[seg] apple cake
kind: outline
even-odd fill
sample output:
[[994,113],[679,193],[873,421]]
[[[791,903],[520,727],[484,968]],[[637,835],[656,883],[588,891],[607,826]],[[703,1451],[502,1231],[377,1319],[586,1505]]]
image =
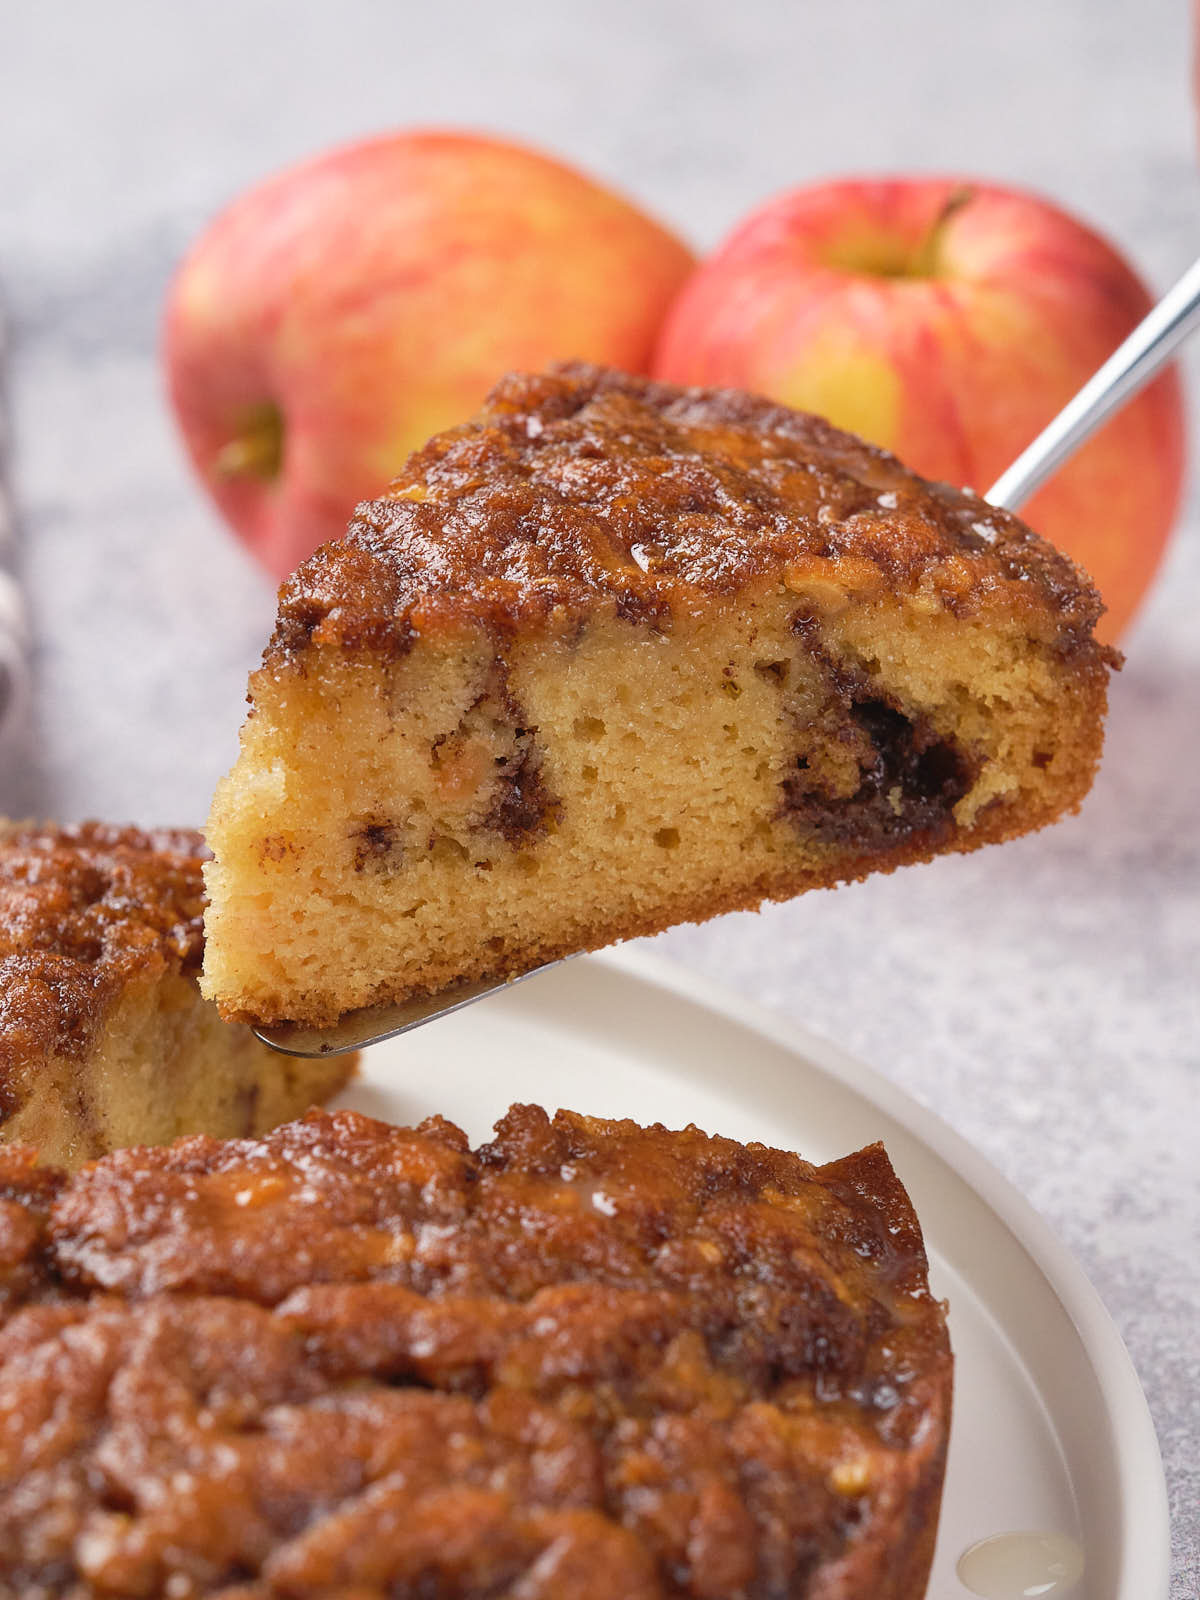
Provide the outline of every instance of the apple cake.
[[147,832],[91,822],[71,827],[0,822],[0,1141],[32,1145],[49,1162],[71,1167],[124,1145],[163,1143],[189,1131],[229,1135],[261,1132],[307,1109],[339,1088],[350,1072],[348,1063],[285,1060],[259,1043],[247,1028],[226,1023],[198,991],[204,899],[201,840],[196,832]]
[[251,687],[239,758],[212,805],[205,989],[229,1018],[324,1025],[355,1008],[437,991],[460,980],[509,976],[568,953],[1023,833],[1078,807],[1098,763],[1111,653],[1093,638],[1101,603],[1086,577],[1015,518],[967,492],[915,478],[896,459],[817,419],[736,391],[680,389],[580,364],[501,382],[476,420],[437,437],[411,459],[384,499],[361,505],[345,539],[321,548],[281,589],[277,626]]
[[404,1130],[349,1112],[315,1112],[256,1141],[195,1138],[106,1157],[70,1179],[0,1150],[0,1597],[221,1596],[223,1600],[749,1600],[921,1600],[934,1545],[950,1416],[953,1367],[942,1304],[930,1295],[919,1223],[881,1145],[816,1168],[793,1154],[705,1135],[516,1106],[481,1149],[440,1117]]

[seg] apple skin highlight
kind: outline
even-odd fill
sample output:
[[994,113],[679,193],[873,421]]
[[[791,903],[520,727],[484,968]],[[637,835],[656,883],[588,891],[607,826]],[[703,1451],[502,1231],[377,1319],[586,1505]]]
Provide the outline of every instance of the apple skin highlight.
[[[357,502],[381,492],[409,454],[432,435],[469,417],[501,374],[577,357],[645,373],[666,308],[696,263],[686,245],[624,199],[561,163],[519,146],[468,133],[421,131],[386,136],[329,152],[262,183],[229,206],[196,242],[172,281],[165,317],[164,352],[170,395],[193,465],[224,516],[274,576],[283,576],[327,539],[341,536]],[[276,438],[263,425],[273,415]]]
[[[822,415],[888,449],[925,476],[984,492],[1148,312],[1152,298],[1127,263],[1101,236],[1043,198],[962,178],[845,180],[796,190],[770,200],[744,221],[697,271],[671,309],[655,354],[655,375],[674,382],[742,387]],[[1109,642],[1129,623],[1154,575],[1178,510],[1184,465],[1184,420],[1180,383],[1173,369],[1160,377],[1106,425],[1025,507],[1021,516],[1090,573],[1109,607],[1099,632]]]

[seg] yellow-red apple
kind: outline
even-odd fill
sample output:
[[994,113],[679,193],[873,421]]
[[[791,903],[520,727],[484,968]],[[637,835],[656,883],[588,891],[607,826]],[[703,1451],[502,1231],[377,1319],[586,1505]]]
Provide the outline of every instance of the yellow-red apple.
[[[768,202],[741,224],[691,278],[667,319],[655,358],[656,375],[679,382],[739,386],[822,415],[895,452],[907,465],[927,476],[985,491],[1147,312],[1151,298],[1123,258],[1094,231],[1039,197],[965,179],[836,181],[787,193]],[[1183,419],[1179,382],[1174,372],[1160,378],[1110,422],[1025,508],[1023,517],[1091,574],[1109,608],[1100,632],[1113,639],[1133,614],[1154,573],[1176,513],[1183,469]]]
[[197,241],[175,276],[166,310],[165,353],[171,397],[193,462],[222,511],[272,572],[283,575],[324,540],[341,535],[356,502],[380,491],[415,446],[470,414],[502,373],[575,356],[646,372],[661,318],[695,262],[684,244],[630,203],[567,166],[510,143],[462,133],[416,130],[331,151],[267,181],[233,203]]

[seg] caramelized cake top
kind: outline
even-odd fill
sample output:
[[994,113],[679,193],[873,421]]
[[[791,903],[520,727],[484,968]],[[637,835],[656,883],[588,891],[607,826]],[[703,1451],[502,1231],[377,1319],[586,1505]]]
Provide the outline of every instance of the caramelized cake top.
[[965,491],[924,481],[888,454],[814,417],[735,390],[683,389],[575,362],[539,375],[512,375],[498,383],[477,419],[438,436],[412,456],[383,499],[361,505],[344,540],[325,545],[285,583],[267,665],[300,655],[313,642],[352,651],[403,650],[414,637],[477,622],[504,634],[530,627],[570,630],[582,620],[603,613],[668,626],[671,618],[758,587],[781,584],[800,595],[833,578],[853,589],[921,593],[929,607],[968,614],[993,606],[1018,613],[1030,632],[1063,653],[1111,658],[1091,638],[1102,604],[1086,577],[1016,518]]
[[[234,1595],[517,1595],[575,1600],[821,1593],[916,1596],[933,1536],[949,1417],[951,1360],[942,1305],[930,1296],[918,1221],[881,1145],[816,1168],[793,1154],[706,1135],[513,1106],[481,1149],[440,1117],[406,1130],[350,1113],[313,1113],[256,1141],[179,1140],[173,1147],[118,1152],[66,1180],[30,1170],[19,1153],[0,1151],[0,1418],[15,1419],[6,1470],[26,1487],[4,1503],[6,1572],[31,1583],[57,1573],[63,1594],[166,1591]],[[53,1411],[54,1429],[27,1425]]]
[[141,830],[90,822],[68,826],[0,821],[0,1112],[13,1074],[54,1053],[70,1055],[84,1051],[109,1006],[134,975],[156,976],[169,970],[195,976],[201,967],[204,896],[201,865],[205,852],[198,832]]

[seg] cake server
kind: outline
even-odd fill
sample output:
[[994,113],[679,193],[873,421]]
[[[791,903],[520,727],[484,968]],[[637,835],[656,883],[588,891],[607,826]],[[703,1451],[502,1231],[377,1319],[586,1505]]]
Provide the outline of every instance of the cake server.
[[[1090,435],[1155,375],[1200,323],[1200,260],[1196,261],[1073,398],[983,496],[994,507],[1017,511]],[[291,1022],[253,1030],[260,1040],[281,1053],[309,1057],[345,1053],[401,1035],[560,964],[553,961],[507,979],[488,978],[396,1004],[365,1008],[345,1014],[332,1028],[318,1029]]]
[[993,505],[1013,512],[1019,509],[1089,436],[1159,371],[1200,323],[1200,260],[1196,261],[1127,338],[987,492],[984,498]]

